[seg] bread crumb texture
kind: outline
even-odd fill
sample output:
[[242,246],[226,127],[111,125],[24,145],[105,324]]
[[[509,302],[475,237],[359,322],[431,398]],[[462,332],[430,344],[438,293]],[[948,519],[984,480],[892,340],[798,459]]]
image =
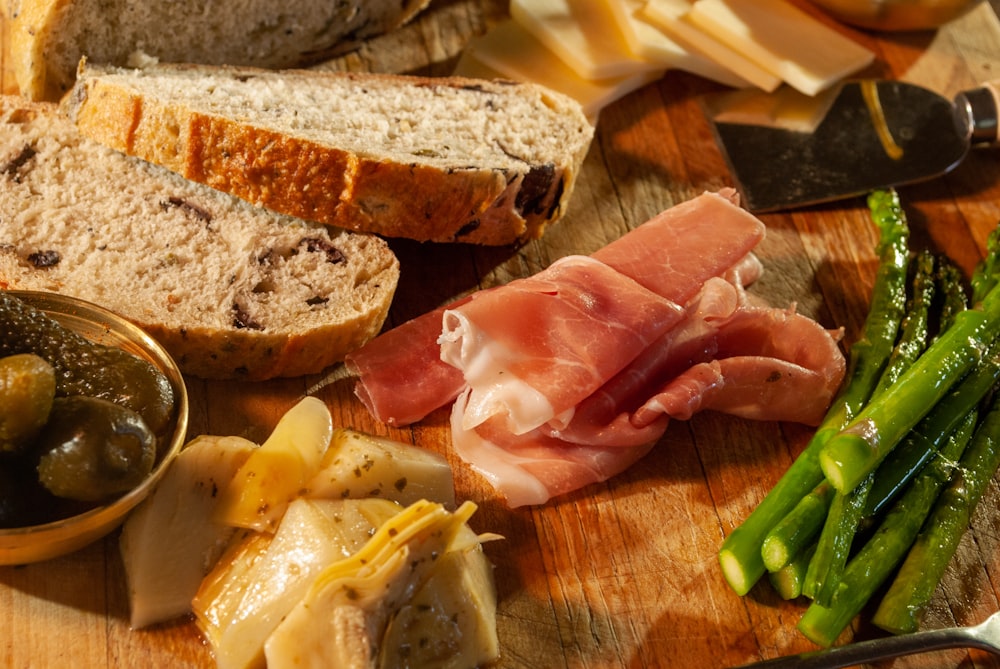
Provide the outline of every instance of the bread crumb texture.
[[131,319],[163,343],[187,374],[209,378],[261,379],[319,372],[379,332],[398,282],[399,262],[383,240],[270,212],[84,138],[48,103],[32,104],[10,96],[0,99],[0,287],[60,292],[98,303]]

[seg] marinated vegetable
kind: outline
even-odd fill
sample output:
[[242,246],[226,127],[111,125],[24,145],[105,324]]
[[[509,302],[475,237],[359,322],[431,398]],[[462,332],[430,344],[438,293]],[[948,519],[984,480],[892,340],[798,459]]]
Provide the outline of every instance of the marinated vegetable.
[[0,292],[0,355],[34,353],[49,362],[56,371],[56,396],[82,395],[101,398],[126,407],[140,414],[154,433],[161,434],[170,422],[174,407],[173,392],[168,379],[148,362],[124,350],[95,343],[67,329],[50,317],[6,292]]
[[45,359],[33,354],[21,354],[0,358],[0,452],[14,453],[23,451],[38,434],[47,421],[55,394],[55,373],[53,368]]
[[75,396],[55,399],[50,418],[35,444],[38,454],[38,477],[43,486],[59,497],[83,501],[97,501],[134,488],[151,472],[156,456],[156,438],[141,416],[128,408],[94,397]]

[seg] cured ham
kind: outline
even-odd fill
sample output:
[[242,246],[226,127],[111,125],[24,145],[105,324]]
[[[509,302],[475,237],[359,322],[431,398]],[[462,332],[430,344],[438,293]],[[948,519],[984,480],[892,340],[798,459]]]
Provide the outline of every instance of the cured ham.
[[664,333],[675,327],[685,314],[681,306],[649,290],[627,276],[590,257],[572,256],[561,259],[534,277],[513,281],[503,290],[494,290],[462,305],[445,310],[440,345],[440,358],[461,371],[470,390],[465,402],[464,427],[472,428],[494,415],[506,416],[507,429],[519,435],[551,421],[563,422],[571,416],[575,407],[631,362],[636,352],[647,348]]
[[346,358],[345,367],[360,380],[355,387],[355,392],[371,413],[379,420],[391,425],[407,425],[423,419],[430,413],[455,399],[465,386],[462,370],[441,361],[438,339],[441,333],[442,316],[446,308],[456,306],[471,298],[466,299],[437,309],[407,322],[370,341],[360,350]]
[[703,410],[721,411],[753,419],[818,423],[843,379],[846,364],[836,334],[794,311],[753,303],[744,290],[763,270],[752,250],[764,236],[764,224],[737,205],[733,191],[705,194],[665,211],[593,255],[565,257],[534,276],[470,296],[381,335],[348,358],[347,365],[358,377],[357,394],[378,419],[401,426],[451,403],[452,442],[459,456],[487,478],[512,507],[538,503],[620,473],[656,446],[671,419],[686,419]]

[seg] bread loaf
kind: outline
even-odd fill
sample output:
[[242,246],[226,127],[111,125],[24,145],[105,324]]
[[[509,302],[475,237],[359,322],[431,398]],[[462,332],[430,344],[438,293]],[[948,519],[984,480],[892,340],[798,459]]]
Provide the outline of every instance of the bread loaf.
[[429,241],[502,245],[540,237],[546,226],[562,216],[594,132],[576,101],[537,85],[506,81],[299,70],[276,71],[223,66],[157,65],[137,70],[82,64],[75,89],[62,101],[83,134],[108,146],[165,166],[184,176],[280,212],[357,231]]
[[11,23],[13,67],[21,93],[31,99],[58,100],[72,85],[80,57],[86,56],[95,62],[124,65],[139,59],[151,58],[166,62],[248,65],[271,68],[288,68],[315,62],[352,49],[366,39],[401,26],[427,6],[429,0],[297,0],[291,3],[262,0],[145,0],[4,0]]
[[52,291],[76,296],[103,305],[140,325],[167,348],[185,373],[208,378],[262,379],[319,372],[376,334],[383,324],[398,280],[399,262],[383,240],[268,212],[231,196],[184,179],[166,169],[124,155],[80,136],[54,103],[32,103],[16,96],[0,97],[0,288]]

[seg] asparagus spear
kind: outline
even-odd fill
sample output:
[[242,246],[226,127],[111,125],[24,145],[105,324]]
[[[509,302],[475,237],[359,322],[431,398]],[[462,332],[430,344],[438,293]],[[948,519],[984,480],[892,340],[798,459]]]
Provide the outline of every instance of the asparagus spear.
[[913,481],[911,485],[892,507],[875,533],[849,562],[829,606],[814,602],[809,606],[798,623],[798,628],[805,636],[818,645],[829,646],[860,611],[903,559],[928,515],[938,496],[954,470],[954,463],[958,460],[969,441],[969,432],[955,435]]
[[870,309],[861,337],[851,347],[849,353],[851,365],[847,380],[812,439],[768,494],[743,522],[728,535],[719,551],[720,564],[727,582],[739,595],[745,595],[766,571],[761,553],[763,541],[768,531],[824,478],[819,463],[819,454],[827,440],[839,432],[868,400],[892,350],[905,309],[905,284],[908,262],[909,227],[895,190],[873,192],[867,200],[880,236],[876,251],[879,258],[879,266],[873,290]]
[[933,594],[948,564],[954,555],[983,493],[1000,464],[1000,403],[994,401],[962,458],[956,475],[941,494],[894,580],[873,617],[874,624],[894,634],[913,632],[917,630]]
[[996,384],[1000,382],[1000,339],[994,341],[981,363],[955,386],[887,457],[879,466],[865,510],[866,518],[879,515],[899,492],[933,456]]
[[922,251],[912,260],[914,275],[911,283],[912,287],[907,303],[906,314],[901,325],[899,337],[873,394],[875,396],[890,387],[899,377],[926,349],[929,339],[930,309],[937,290],[936,277],[937,262],[933,254],[928,251]]
[[[851,491],[835,492],[818,540],[818,545],[802,585],[803,594],[822,604],[828,604],[841,577],[861,521],[874,479],[874,472]],[[935,293],[935,258],[930,252],[922,251],[913,261],[914,275],[900,334],[872,396],[876,397],[894,383],[899,377],[924,351],[928,342],[930,306]]]
[[808,570],[803,583],[803,594],[824,605],[828,605],[836,591],[836,587],[840,583],[871,486],[874,475],[870,475],[855,489],[846,493],[837,492],[832,499],[829,512],[818,541],[816,551],[808,566]]
[[765,567],[770,572],[778,571],[786,566],[814,541],[826,518],[834,490],[828,482],[823,481],[809,493],[782,519],[766,534],[762,547],[762,555]]
[[946,258],[939,258],[937,265],[936,279],[937,291],[940,295],[940,304],[937,333],[945,332],[954,322],[955,316],[968,308],[968,299],[963,282],[961,270]]
[[820,455],[820,463],[824,473],[838,491],[852,490],[869,474],[919,421],[945,396],[953,385],[979,363],[991,342],[1000,334],[1000,288],[994,287],[984,298],[980,306],[958,314],[953,325],[931,344],[923,355],[888,389],[871,402],[838,434],[828,440]]
[[978,304],[1000,279],[1000,225],[990,233],[987,239],[986,253],[983,259],[977,266],[970,281],[972,289],[972,304]]
[[791,600],[803,595],[803,585],[808,566],[817,546],[813,544],[806,548],[804,552],[797,556],[779,569],[768,573],[769,581],[779,595],[786,600]]

